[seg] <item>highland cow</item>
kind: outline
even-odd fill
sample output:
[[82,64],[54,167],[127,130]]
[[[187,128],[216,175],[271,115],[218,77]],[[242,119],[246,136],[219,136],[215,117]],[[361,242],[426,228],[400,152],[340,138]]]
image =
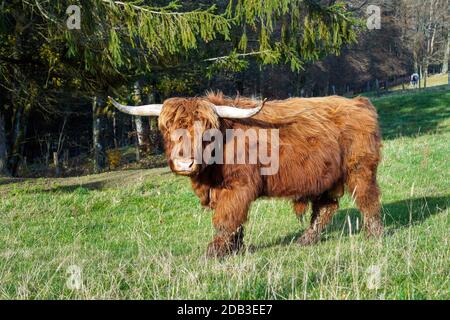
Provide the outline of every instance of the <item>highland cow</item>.
[[[220,93],[209,93],[205,97],[187,98],[172,98],[165,101],[163,105],[150,105],[135,107],[123,106],[113,100],[114,105],[123,112],[135,115],[159,116],[159,127],[163,135],[168,163],[174,173],[189,176],[194,191],[202,204],[215,210],[212,221],[217,233],[207,249],[208,256],[220,257],[239,250],[243,245],[243,225],[246,221],[251,203],[260,197],[279,197],[292,199],[294,210],[299,217],[305,213],[309,203],[312,203],[311,224],[298,240],[299,245],[309,245],[318,242],[324,229],[338,209],[339,198],[344,194],[345,186],[353,197],[364,218],[364,228],[367,236],[380,236],[383,231],[380,215],[380,192],[377,183],[377,169],[380,159],[381,136],[375,109],[368,99],[361,97],[350,99],[336,96],[319,98],[294,98],[264,102],[246,98],[229,99]],[[194,136],[194,123],[200,123],[200,129],[204,131],[214,129],[224,133],[228,129],[257,130],[278,130],[279,145],[277,149],[279,165],[275,173],[267,175],[261,174],[260,168],[267,166],[259,161],[255,163],[197,163],[192,156],[183,156],[180,150],[186,147],[186,139],[173,139],[172,132],[183,127]],[[226,151],[235,142],[224,138],[220,146]],[[274,152],[272,139],[268,138],[263,141],[258,140],[257,144],[268,143],[269,152]],[[248,141],[244,146],[247,156],[252,146]],[[205,142],[200,146],[205,147]]]

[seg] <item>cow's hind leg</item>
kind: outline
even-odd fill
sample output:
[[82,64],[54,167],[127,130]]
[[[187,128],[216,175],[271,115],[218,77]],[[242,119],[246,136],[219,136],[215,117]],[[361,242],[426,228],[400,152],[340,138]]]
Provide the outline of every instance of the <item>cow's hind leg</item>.
[[312,201],[312,210],[311,223],[307,230],[303,234],[298,240],[299,245],[310,245],[316,243],[320,240],[321,233],[325,229],[326,225],[330,222],[334,214],[338,209],[338,200],[330,197],[329,198],[328,194],[325,194]]
[[356,203],[363,216],[364,222],[364,229],[368,237],[369,236],[381,236],[383,233],[383,227],[380,212],[380,193],[376,178],[376,165],[371,165],[371,166],[361,163],[358,167],[358,169],[350,173],[348,183],[349,191],[351,192]]

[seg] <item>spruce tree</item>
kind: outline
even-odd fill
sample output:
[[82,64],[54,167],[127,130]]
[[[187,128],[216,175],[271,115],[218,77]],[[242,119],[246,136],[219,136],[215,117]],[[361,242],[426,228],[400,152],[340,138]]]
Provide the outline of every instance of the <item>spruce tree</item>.
[[[12,172],[16,171],[23,150],[28,118],[31,110],[38,109],[48,114],[62,112],[63,106],[70,110],[73,100],[82,97],[90,102],[95,95],[101,105],[107,94],[129,92],[130,84],[140,77],[173,67],[188,68],[195,64],[207,64],[210,72],[222,68],[238,71],[246,66],[245,58],[253,56],[262,64],[289,63],[293,70],[300,70],[305,62],[317,59],[328,53],[338,53],[341,46],[355,41],[357,22],[342,2],[326,2],[310,0],[267,0],[263,1],[243,0],[211,1],[168,1],[146,1],[82,0],[44,1],[1,0],[0,6],[0,86],[4,98],[0,110],[6,114],[7,127],[14,129],[8,136],[9,166]],[[81,21],[77,30],[68,28],[67,20],[71,18],[69,7],[74,5],[79,7]]]

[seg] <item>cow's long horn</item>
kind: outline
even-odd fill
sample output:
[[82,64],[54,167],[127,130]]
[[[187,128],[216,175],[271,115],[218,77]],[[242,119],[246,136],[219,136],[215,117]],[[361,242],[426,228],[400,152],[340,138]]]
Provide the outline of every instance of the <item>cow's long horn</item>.
[[211,106],[219,117],[224,118],[236,119],[240,119],[249,118],[255,115],[261,111],[267,99],[264,99],[258,106],[253,108],[247,109],[240,108],[229,106],[225,106],[215,105],[211,103]]
[[161,112],[163,104],[154,104],[138,106],[126,106],[119,103],[112,98],[108,97],[116,108],[125,113],[137,116],[158,116]]

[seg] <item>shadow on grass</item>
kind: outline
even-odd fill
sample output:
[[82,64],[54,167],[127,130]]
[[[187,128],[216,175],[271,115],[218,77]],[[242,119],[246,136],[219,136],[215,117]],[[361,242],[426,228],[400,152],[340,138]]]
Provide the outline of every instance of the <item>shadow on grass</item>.
[[[383,223],[388,230],[395,230],[421,223],[431,216],[440,212],[448,208],[450,204],[450,195],[446,195],[448,196],[415,198],[384,204],[382,206]],[[354,230],[358,219],[360,227],[362,219],[360,212],[355,208],[344,210],[340,210],[335,216],[331,224],[327,229],[327,232],[340,231],[340,232],[344,231],[345,236],[349,234],[348,217],[349,217]]]
[[[172,174],[172,173],[168,168],[156,173],[139,174],[139,172],[146,172],[142,169],[126,169],[119,171],[93,176],[90,179],[70,180],[63,178],[59,179],[61,180],[53,179],[48,182],[32,184],[29,187],[25,186],[19,191],[22,193],[37,193],[41,192],[50,193],[67,193],[80,192],[92,190],[104,190],[109,188],[116,189],[120,189],[126,186],[131,185],[141,178],[150,179],[153,175],[164,176]],[[0,185],[9,183],[25,181],[27,179],[12,179],[9,181],[0,180]],[[33,181],[31,178],[27,180]]]
[[0,177],[0,186],[14,183],[22,182],[26,180],[25,178],[16,178],[4,177]]
[[446,119],[450,118],[450,108],[448,108],[450,94],[443,92],[432,92],[422,92],[415,94],[410,94],[393,96],[388,99],[374,99],[373,102],[377,109],[379,116],[383,139],[387,140],[402,136],[415,136],[429,133],[433,133],[440,129],[439,125]]
[[9,192],[23,194],[48,193],[77,193],[81,194],[86,193],[90,191],[97,190],[101,190],[105,188],[105,181],[97,181],[95,182],[79,184],[61,185],[56,184],[42,185],[36,185],[24,186],[19,189],[9,188],[7,187],[2,191],[7,193]]
[[96,190],[101,190],[105,188],[105,181],[96,181],[96,182],[68,185],[63,185],[55,186],[51,188],[43,190],[45,192],[54,192],[58,193],[59,192],[68,193],[79,192],[83,192],[83,190],[93,191]]
[[[450,194],[449,196],[414,198],[395,202],[384,204],[382,209],[384,226],[387,230],[386,235],[389,235],[403,228],[424,222],[427,218],[448,208],[450,204]],[[344,237],[349,235],[348,219],[350,218],[350,222],[352,226],[352,234],[360,233],[362,225],[362,218],[359,210],[352,208],[351,209],[339,210],[333,218],[333,220],[327,228],[322,237],[322,241],[326,241],[326,234],[333,232],[337,232],[342,233]],[[253,246],[249,249],[252,251],[282,245],[289,245],[295,242],[297,238],[301,235],[303,231],[298,231],[281,237],[272,242],[258,246]],[[357,231],[356,228],[357,223],[360,227]]]

